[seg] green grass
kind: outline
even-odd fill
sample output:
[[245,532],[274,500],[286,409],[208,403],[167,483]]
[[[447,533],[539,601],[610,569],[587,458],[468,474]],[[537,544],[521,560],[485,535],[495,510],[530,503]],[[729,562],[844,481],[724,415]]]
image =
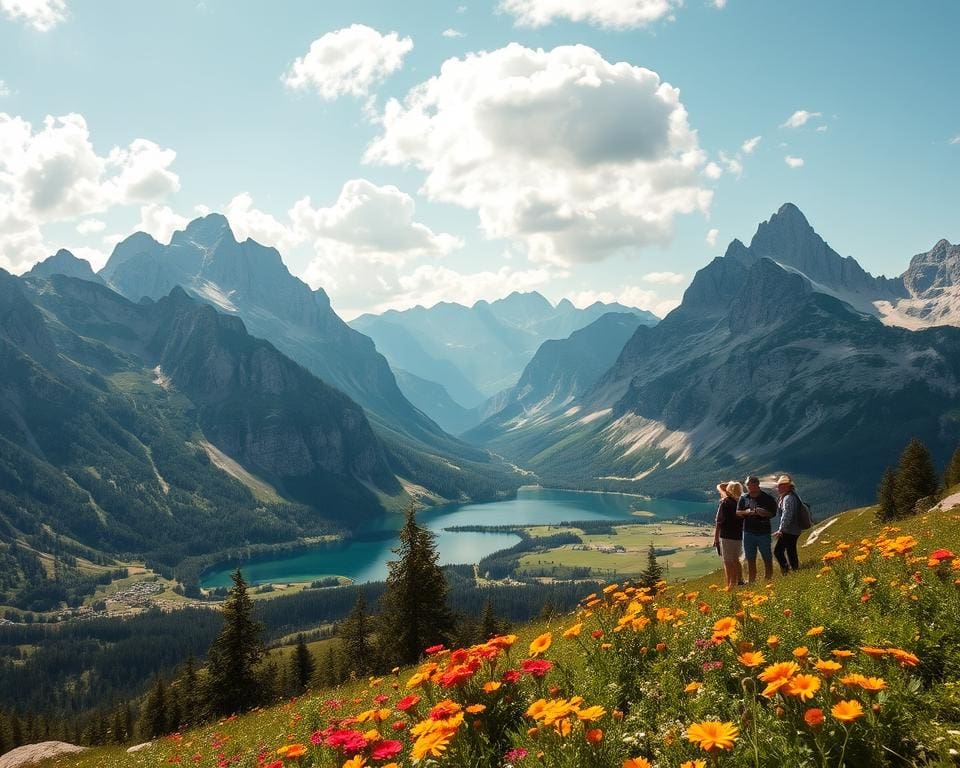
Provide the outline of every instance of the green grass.
[[[773,581],[771,588],[724,593],[717,572],[663,590],[653,605],[669,612],[661,615],[640,605],[635,616],[648,617],[649,625],[614,631],[628,601],[602,597],[577,617],[565,616],[520,627],[510,666],[525,658],[530,640],[549,630],[554,641],[545,656],[555,665],[542,684],[526,676],[510,693],[514,701],[478,690],[482,681],[500,676],[482,671],[458,689],[418,688],[421,695],[490,704],[478,734],[505,733],[510,745],[544,756],[517,764],[551,768],[619,768],[626,757],[648,757],[656,768],[675,768],[688,759],[710,758],[685,736],[689,725],[715,718],[740,728],[731,752],[715,752],[717,765],[774,768],[846,764],[849,768],[902,765],[953,766],[949,751],[960,745],[960,628],[960,571],[939,572],[926,564],[928,553],[941,547],[960,553],[960,508],[897,522],[900,531],[886,531],[886,537],[915,536],[917,557],[868,555],[862,564],[853,559],[861,539],[876,540],[881,532],[870,507],[845,512],[810,545],[800,547],[802,571]],[[172,758],[208,767],[216,764],[216,744],[242,768],[253,768],[262,749],[273,761],[277,748],[292,741],[309,744],[309,734],[335,718],[370,708],[372,695],[383,693],[391,702],[405,694],[410,669],[375,682],[359,681],[186,733],[178,739],[165,739],[132,756],[119,749],[96,749],[55,764],[83,768],[169,765]],[[814,657],[831,658],[831,650],[852,649],[845,671],[884,678],[887,689],[873,694],[839,681],[841,673],[825,682],[809,703],[779,693],[768,699],[754,695],[761,666],[747,669],[737,658],[736,642],[748,641],[765,654],[765,664],[791,659],[794,647],[807,646]],[[585,742],[586,727],[574,720],[571,736],[562,738],[551,727],[528,732],[535,722],[522,714],[535,699],[577,695],[605,710],[595,724],[605,735],[595,746]],[[464,726],[437,765],[501,765],[503,746],[493,747]],[[919,656],[919,666],[901,666],[892,658],[873,660],[859,646],[900,647]],[[833,717],[830,707],[841,699],[863,701],[867,712],[855,722],[845,725]],[[709,642],[716,620],[743,612],[734,641]],[[299,764],[342,767],[326,748]],[[825,724],[814,728],[805,724],[804,713],[814,705],[825,710]],[[843,542],[852,549],[825,571],[822,558]],[[564,640],[560,633],[579,620],[585,626],[578,637]],[[324,703],[336,697],[346,705],[333,711]],[[702,685],[696,693],[683,692],[691,681]],[[779,646],[767,646],[768,635],[778,635]],[[387,721],[402,721],[406,716],[393,712]],[[385,738],[394,737],[384,724]]]

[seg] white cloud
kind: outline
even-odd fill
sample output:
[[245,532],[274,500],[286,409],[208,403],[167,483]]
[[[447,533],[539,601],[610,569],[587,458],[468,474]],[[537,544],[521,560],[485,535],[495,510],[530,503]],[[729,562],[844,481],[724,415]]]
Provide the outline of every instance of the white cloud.
[[959,134],[950,139],[948,143],[951,145],[955,145],[960,144],[960,134]]
[[744,154],[752,154],[763,138],[758,135],[744,141],[741,146],[741,149]]
[[68,250],[75,256],[89,262],[93,271],[97,272],[104,267],[109,257],[109,254],[96,248],[86,247],[69,247]]
[[282,253],[286,253],[302,241],[292,227],[272,215],[254,207],[252,196],[245,191],[234,196],[221,211],[229,221],[232,231],[239,242],[250,238],[262,244],[274,247]]
[[363,178],[345,182],[336,204],[325,208],[313,208],[309,197],[299,200],[289,213],[299,237],[311,241],[319,259],[331,266],[344,262],[364,261],[375,264],[391,264],[399,266],[412,259],[440,257],[463,245],[460,239],[448,234],[434,232],[424,224],[414,221],[415,205],[413,198],[393,186],[377,186]]
[[719,229],[715,228],[710,228],[707,233],[705,240],[708,246],[712,247],[716,246],[718,238],[719,233]]
[[732,157],[728,156],[725,152],[722,151],[718,153],[720,161],[726,171],[732,175],[738,178],[743,174],[743,166],[741,161],[741,157],[739,153]]
[[637,286],[626,286],[618,293],[606,291],[585,290],[568,294],[567,298],[576,306],[580,308],[588,307],[598,301],[607,304],[616,302],[626,306],[647,310],[662,318],[680,303],[680,299],[664,299],[654,291]]
[[42,225],[95,214],[115,207],[160,199],[179,188],[179,178],[170,168],[177,154],[145,139],[136,139],[127,147],[115,147],[104,157],[94,150],[86,122],[82,115],[71,114],[56,118],[48,116],[37,130],[21,117],[0,113],[0,263],[19,270],[43,258],[49,250],[43,242]]
[[791,168],[799,168],[804,166],[804,160],[801,158],[788,155],[785,158],[785,163]]
[[452,39],[461,38],[465,36],[463,32],[452,28],[448,28],[441,33],[443,37]]
[[382,117],[383,134],[368,147],[367,162],[418,167],[427,173],[421,192],[430,198],[478,211],[482,231],[487,238],[512,238],[524,244],[531,258],[565,264],[574,261],[598,261],[615,252],[634,252],[647,245],[668,243],[676,215],[708,210],[713,192],[700,186],[700,172],[706,160],[677,91],[654,72],[625,63],[612,64],[588,46],[563,46],[550,51],[532,50],[515,43],[504,48],[445,61],[439,74],[411,90],[402,103],[391,98]]
[[803,126],[813,118],[817,118],[823,115],[819,112],[812,112],[805,110],[797,110],[779,127],[786,128],[798,128]]
[[169,243],[174,232],[185,229],[188,219],[175,213],[170,206],[155,204],[148,204],[140,208],[140,220],[135,227],[135,231],[141,231],[149,234],[160,243]]
[[642,281],[655,284],[677,284],[681,283],[686,279],[684,274],[665,271],[663,272],[651,272],[642,276]]
[[0,98],[6,97],[11,95],[11,90],[5,80],[0,79]]
[[14,20],[21,20],[40,31],[47,31],[66,19],[67,15],[66,0],[0,0],[0,9],[5,15]]
[[710,161],[705,167],[703,172],[706,177],[712,179],[717,179],[722,176],[723,170],[717,163]]
[[815,128],[815,131],[821,133],[825,133],[829,130],[827,125],[822,125]]
[[84,235],[103,231],[106,227],[106,223],[97,219],[85,219],[76,225],[76,230],[79,234]]
[[284,83],[291,89],[314,89],[323,99],[332,100],[346,94],[362,97],[368,95],[372,88],[402,66],[404,56],[414,47],[410,37],[401,38],[394,32],[385,35],[366,25],[355,24],[349,27],[328,33],[312,43],[307,54],[295,60],[284,76]]
[[515,15],[517,25],[528,27],[541,27],[560,19],[578,22],[585,22],[599,27],[621,29],[641,27],[671,16],[674,10],[682,6],[682,0],[501,0],[498,10]]
[[715,9],[721,10],[726,7],[727,0],[711,0],[711,3]]

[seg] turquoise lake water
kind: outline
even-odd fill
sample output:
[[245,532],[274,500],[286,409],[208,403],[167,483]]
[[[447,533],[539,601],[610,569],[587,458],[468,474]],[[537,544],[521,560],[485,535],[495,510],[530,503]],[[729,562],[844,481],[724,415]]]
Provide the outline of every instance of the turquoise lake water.
[[[713,511],[715,504],[664,499],[645,499],[621,494],[593,493],[526,487],[519,490],[515,499],[479,504],[450,505],[418,512],[418,522],[435,533],[440,564],[475,563],[493,552],[510,547],[520,539],[511,533],[454,532],[443,530],[448,527],[471,525],[528,525],[590,520],[638,520],[632,512],[643,511],[651,514],[642,518],[647,522],[670,520],[683,516]],[[398,544],[396,533],[402,523],[402,516],[388,518],[396,527],[391,535],[375,541],[354,540],[335,548],[319,548],[246,562],[242,566],[244,577],[250,584],[308,582],[327,576],[345,576],[357,582],[383,580],[387,575],[387,561],[396,558],[392,551]],[[209,571],[201,579],[202,587],[230,586],[229,576],[235,565]],[[389,532],[392,528],[384,523],[382,527]]]

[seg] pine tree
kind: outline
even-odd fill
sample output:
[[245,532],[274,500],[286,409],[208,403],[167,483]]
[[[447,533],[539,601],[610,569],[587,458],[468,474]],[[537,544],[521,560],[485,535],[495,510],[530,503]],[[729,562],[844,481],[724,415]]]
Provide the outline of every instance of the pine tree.
[[126,701],[123,712],[124,718],[123,726],[126,740],[131,740],[134,735],[134,722],[133,711],[130,703]]
[[897,513],[895,499],[895,477],[894,470],[888,466],[883,475],[877,493],[877,510],[876,517],[879,522],[886,522],[895,518]]
[[307,688],[310,682],[314,668],[314,661],[301,633],[297,639],[297,644],[293,655],[291,659],[291,673],[298,694],[303,693]]
[[493,637],[502,634],[505,630],[502,622],[496,616],[494,610],[492,600],[488,597],[485,602],[480,625],[480,642],[484,642]]
[[373,670],[375,658],[374,650],[369,637],[373,628],[371,620],[366,611],[366,600],[363,590],[359,589],[354,607],[348,617],[344,620],[339,628],[338,633],[342,642],[341,647],[342,669],[352,671],[359,677],[365,676]]
[[114,709],[111,731],[112,742],[120,744],[125,742],[127,738],[127,734],[125,733],[123,711],[120,706]]
[[938,479],[928,450],[920,440],[913,438],[906,447],[901,455],[895,477],[894,498],[897,515],[901,517],[914,514],[916,505],[920,499],[936,495],[938,488]]
[[400,543],[398,548],[393,550],[399,559],[388,563],[389,573],[382,598],[378,635],[382,658],[388,667],[409,663],[418,659],[426,647],[448,642],[454,630],[454,619],[447,602],[448,587],[442,570],[437,563],[438,557],[433,533],[417,524],[415,508],[407,507],[405,523],[399,534]]
[[336,685],[338,681],[336,654],[332,645],[327,646],[327,651],[323,663],[317,666],[315,673],[315,678],[316,686],[320,688],[327,688]]
[[263,655],[263,648],[261,640],[262,625],[253,619],[253,603],[247,592],[247,585],[238,568],[231,576],[233,584],[223,608],[224,624],[219,636],[215,639],[208,654],[208,678],[206,688],[206,700],[213,713],[218,715],[229,714],[250,709],[259,702],[259,693],[257,689],[256,668]]
[[203,704],[201,686],[197,672],[195,659],[191,653],[186,662],[183,674],[181,678],[179,687],[180,703],[183,723],[190,725],[198,724],[204,720]]
[[948,489],[960,483],[960,447],[953,454],[947,466],[944,477],[944,488]]
[[141,714],[139,729],[142,736],[148,739],[153,739],[164,735],[168,732],[167,711],[167,696],[166,687],[162,679],[158,675],[153,687],[145,700]]
[[663,567],[657,562],[656,551],[652,540],[649,544],[646,567],[639,577],[639,584],[650,589],[654,588],[658,582],[662,580],[664,572]]

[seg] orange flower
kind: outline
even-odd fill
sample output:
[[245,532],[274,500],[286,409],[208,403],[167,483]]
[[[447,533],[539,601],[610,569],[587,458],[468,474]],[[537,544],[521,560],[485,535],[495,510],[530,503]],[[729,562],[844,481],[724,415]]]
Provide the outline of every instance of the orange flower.
[[363,768],[367,765],[363,756],[358,754],[344,762],[342,768]]
[[302,744],[296,743],[283,746],[277,750],[277,753],[283,757],[289,759],[296,759],[302,757],[307,753],[307,748]]
[[690,725],[687,731],[687,740],[697,744],[705,751],[712,752],[717,749],[732,749],[739,734],[739,729],[730,722],[722,723],[718,721],[706,720]]
[[640,757],[635,758],[628,758],[623,761],[622,768],[652,768],[651,763],[646,758]]
[[563,632],[563,637],[568,639],[570,638],[574,638],[579,636],[583,627],[583,623],[579,622],[569,628]]
[[824,714],[822,709],[818,708],[809,708],[804,715],[804,719],[808,726],[812,728],[821,726],[824,722]]
[[800,646],[802,647],[795,648],[792,653],[798,659],[802,660],[807,658],[809,654],[809,649],[804,646]]
[[546,652],[550,647],[552,643],[552,633],[546,632],[533,640],[530,644],[529,651],[531,655],[536,656]]
[[486,705],[477,703],[477,704],[468,705],[465,709],[466,712],[472,714],[479,714],[486,710]]
[[576,713],[579,720],[582,721],[587,722],[600,719],[606,714],[606,710],[602,706],[594,705],[580,710]]
[[781,679],[788,679],[799,673],[800,669],[798,665],[791,660],[786,662],[780,662],[769,666],[758,676],[761,681],[770,682]]
[[860,687],[866,691],[877,692],[886,688],[887,686],[886,682],[882,678],[874,677],[865,677],[860,683]]
[[831,712],[835,719],[843,723],[852,722],[864,715],[863,709],[859,701],[855,700],[842,700],[832,707]]
[[737,657],[739,662],[743,665],[750,668],[758,666],[766,661],[762,652],[751,652],[749,651],[741,654]]
[[679,768],[706,768],[706,760],[696,759],[683,762]]
[[908,666],[912,667],[918,665],[920,661],[916,655],[901,649],[895,648],[887,649],[887,653],[892,656],[904,667]]
[[768,637],[767,644],[768,646],[774,649],[779,646],[780,642],[780,638],[776,635],[771,635]]
[[851,658],[854,654],[854,652],[849,650],[844,649],[832,650],[830,654],[837,658]]
[[733,617],[728,616],[720,619],[713,625],[713,635],[714,639],[722,639],[733,636],[737,629],[737,620]]
[[887,649],[880,648],[868,646],[861,646],[859,649],[872,658],[878,659],[883,657],[888,653]]
[[842,669],[842,665],[838,662],[827,660],[818,660],[815,665],[816,670],[820,672],[825,678],[828,678],[838,671]]
[[812,637],[822,635],[825,629],[825,626],[818,626],[814,627],[807,631],[806,636]]
[[786,686],[789,682],[789,678],[781,678],[770,681],[761,693],[761,695],[768,698],[772,698],[778,691]]
[[701,688],[703,684],[698,681],[692,681],[686,685],[684,689],[684,693],[692,694],[697,692]]
[[498,681],[488,681],[483,684],[483,691],[486,693],[491,693],[497,691],[502,685],[502,683]]
[[586,731],[585,736],[587,741],[591,744],[595,745],[600,743],[603,739],[604,734],[602,729],[597,728]]
[[790,680],[787,686],[787,693],[798,698],[802,701],[807,701],[812,699],[821,686],[821,681],[817,676],[802,674],[794,677]]

